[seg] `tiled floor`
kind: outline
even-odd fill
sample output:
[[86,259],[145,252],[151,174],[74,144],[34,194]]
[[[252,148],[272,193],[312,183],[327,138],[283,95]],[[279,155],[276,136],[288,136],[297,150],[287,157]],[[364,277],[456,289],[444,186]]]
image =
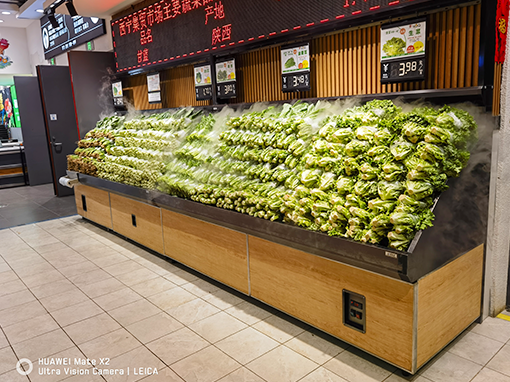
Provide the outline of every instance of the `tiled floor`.
[[45,184],[45,185],[0,189],[0,229],[10,227],[42,221],[76,214],[76,209],[74,196],[58,197],[55,196],[52,184]]
[[[167,262],[77,217],[71,217],[0,230],[0,381],[91,381],[248,382],[371,382],[375,381],[398,382],[412,381],[421,382],[510,382],[510,321],[490,317],[481,325],[475,324],[414,377],[403,378],[395,368],[358,350],[308,327],[192,273],[180,265]],[[22,358],[34,361],[34,369],[27,378],[15,370],[17,361]],[[69,358],[73,365],[39,365],[39,358],[50,362]],[[96,369],[90,365],[74,366],[74,359],[97,359]],[[94,370],[121,370],[129,375],[96,374]],[[71,375],[70,370],[90,375]],[[154,370],[159,370],[157,375],[147,376]]]

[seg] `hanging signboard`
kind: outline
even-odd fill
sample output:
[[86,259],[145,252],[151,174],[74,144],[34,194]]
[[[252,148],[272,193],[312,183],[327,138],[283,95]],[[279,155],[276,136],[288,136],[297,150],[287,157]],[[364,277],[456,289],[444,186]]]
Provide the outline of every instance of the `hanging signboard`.
[[161,96],[160,77],[159,73],[157,73],[153,74],[147,75],[148,95],[148,99],[149,103],[160,103],[161,101]]
[[333,29],[348,25],[353,19],[368,16],[372,19],[379,13],[395,9],[416,8],[417,4],[426,3],[432,4],[432,0],[367,0],[363,1],[347,0],[299,0],[287,1],[265,0],[252,1],[224,0],[160,0],[150,4],[144,2],[124,17],[112,21],[112,33],[118,71],[127,71],[151,65],[168,62],[173,62],[192,57],[204,56],[273,38],[289,38],[294,34],[302,34],[317,28],[328,26]]
[[282,81],[282,92],[301,91],[305,91],[310,90],[310,52],[309,45],[308,43],[302,44],[285,47],[281,49]]
[[416,81],[425,79],[426,53],[426,18],[420,18],[422,19],[410,20],[405,23],[386,25],[381,27],[381,83],[390,83],[410,81]]
[[229,59],[225,59],[221,61],[217,61],[215,66],[216,72],[216,80],[217,98],[224,99],[233,98],[237,96],[236,91],[236,82],[235,63],[235,59],[231,58]]
[[55,16],[59,26],[55,29],[51,24],[46,14],[40,19],[42,40],[45,58],[48,60],[71,49],[86,43],[106,33],[105,19],[93,17],[84,17],[80,16],[72,17],[70,15],[56,14]]
[[159,73],[157,73],[155,74],[147,75],[148,92],[153,92],[160,91],[160,78]]
[[195,84],[196,100],[207,100],[212,99],[212,79],[211,64],[200,64],[194,66],[194,76]]
[[112,83],[112,85],[113,101],[115,106],[122,106],[124,105],[123,96],[122,81],[120,81]]

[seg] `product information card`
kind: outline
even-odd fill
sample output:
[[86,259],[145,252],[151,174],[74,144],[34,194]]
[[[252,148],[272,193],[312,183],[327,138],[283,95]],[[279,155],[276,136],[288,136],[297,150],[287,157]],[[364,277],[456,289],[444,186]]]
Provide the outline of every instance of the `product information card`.
[[409,21],[405,23],[387,25],[381,27],[381,82],[388,83],[423,80],[425,78],[426,50],[426,18]]
[[301,44],[299,45],[285,47],[281,49],[282,77],[282,91],[286,92],[293,91],[305,91],[310,90],[310,53],[309,44]]
[[235,63],[235,59],[230,59],[219,62],[216,62],[215,66],[216,72],[216,81],[217,97],[221,99],[232,98],[237,97],[236,90],[236,80]]
[[194,78],[195,84],[196,100],[205,100],[212,99],[212,73],[210,64],[205,65],[201,64],[194,67]]

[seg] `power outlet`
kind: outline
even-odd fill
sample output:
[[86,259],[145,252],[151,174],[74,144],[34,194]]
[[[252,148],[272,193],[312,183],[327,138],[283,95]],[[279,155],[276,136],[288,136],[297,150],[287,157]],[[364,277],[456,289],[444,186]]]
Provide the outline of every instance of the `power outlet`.
[[363,333],[367,332],[366,331],[366,300],[364,296],[360,294],[346,290],[343,290],[342,294],[343,300],[343,324]]

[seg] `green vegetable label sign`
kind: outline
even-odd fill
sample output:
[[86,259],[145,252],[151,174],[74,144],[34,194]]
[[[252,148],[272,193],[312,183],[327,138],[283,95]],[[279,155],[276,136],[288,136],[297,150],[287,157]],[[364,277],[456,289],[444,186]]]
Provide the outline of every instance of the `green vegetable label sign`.
[[194,66],[194,76],[195,84],[196,100],[205,100],[212,99],[212,92],[211,65],[204,65],[202,64]]
[[305,91],[310,89],[309,77],[310,69],[310,53],[309,44],[305,44],[301,43],[300,45],[288,46],[281,49],[282,79],[282,91],[286,92],[291,91]]
[[425,78],[425,74],[426,32],[426,19],[423,18],[409,21],[405,24],[392,24],[381,27],[381,82],[386,83],[421,80]]
[[282,68],[282,73],[289,73],[305,71],[309,71],[309,64],[310,60],[309,51],[309,45],[299,46],[281,50]]
[[426,40],[426,22],[424,21],[406,24],[402,24],[395,26],[390,26],[381,28],[381,60],[389,59],[401,56],[413,56],[425,54]]
[[223,99],[233,98],[236,97],[236,82],[235,63],[235,59],[226,59],[222,61],[216,62],[215,66],[216,72],[216,93],[218,98]]

